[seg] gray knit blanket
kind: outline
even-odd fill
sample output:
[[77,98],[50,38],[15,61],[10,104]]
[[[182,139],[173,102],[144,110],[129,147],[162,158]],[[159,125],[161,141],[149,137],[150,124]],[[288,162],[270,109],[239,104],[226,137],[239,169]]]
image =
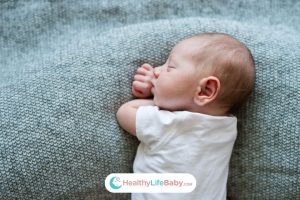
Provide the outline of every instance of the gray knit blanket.
[[130,199],[130,194],[112,194],[104,188],[104,179],[111,173],[131,173],[138,140],[125,132],[117,124],[115,113],[121,104],[133,98],[130,87],[135,70],[142,64],[147,62],[155,66],[163,63],[174,44],[183,38],[202,32],[222,32],[230,34],[247,44],[254,56],[257,72],[255,91],[249,100],[238,112],[238,136],[231,159],[228,183],[228,198],[235,200],[269,199],[276,200],[300,200],[300,111],[299,107],[300,95],[299,85],[300,65],[300,2],[296,0],[281,1],[277,0],[235,0],[172,0],[128,0],[102,1],[90,0],[82,1],[62,0],[20,1],[2,0],[0,4],[0,199],[10,200],[73,199]]

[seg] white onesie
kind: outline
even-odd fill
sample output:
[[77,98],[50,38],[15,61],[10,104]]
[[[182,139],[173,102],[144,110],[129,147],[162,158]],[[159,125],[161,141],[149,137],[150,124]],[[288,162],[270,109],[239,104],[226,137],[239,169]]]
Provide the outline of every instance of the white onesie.
[[156,106],[143,106],[138,109],[136,116],[136,135],[140,142],[135,159],[133,169],[135,173],[190,173],[195,177],[197,182],[195,190],[190,193],[132,193],[132,200],[143,200],[147,199],[152,200],[174,200],[178,199],[183,200],[226,200],[226,188],[229,163],[233,146],[237,135],[237,119],[233,116],[213,116],[185,111],[179,111],[173,112],[161,110]]

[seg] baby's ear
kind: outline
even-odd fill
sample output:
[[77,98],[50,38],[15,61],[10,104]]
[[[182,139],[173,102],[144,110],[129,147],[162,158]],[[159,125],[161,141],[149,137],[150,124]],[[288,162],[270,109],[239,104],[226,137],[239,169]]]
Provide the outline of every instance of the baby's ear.
[[202,78],[199,82],[199,83],[197,87],[197,91],[194,96],[194,103],[200,106],[204,106],[214,101],[218,95],[220,90],[220,82],[218,78],[214,76],[208,76],[210,77]]

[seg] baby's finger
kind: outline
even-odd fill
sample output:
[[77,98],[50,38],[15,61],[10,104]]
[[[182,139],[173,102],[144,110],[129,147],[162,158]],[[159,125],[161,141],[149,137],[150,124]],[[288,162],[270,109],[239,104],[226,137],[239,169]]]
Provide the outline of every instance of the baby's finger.
[[134,77],[134,81],[135,81],[146,82],[144,81],[145,77],[144,75],[136,74]]
[[139,74],[149,76],[153,76],[154,72],[154,69],[151,65],[147,64],[143,64],[142,66],[137,69],[137,74]]
[[134,80],[136,81],[145,82],[151,82],[151,78],[148,76],[137,74],[134,76]]
[[132,88],[132,94],[136,97],[140,98],[144,98],[146,95],[143,94],[143,92],[136,90],[133,86]]
[[146,69],[142,67],[139,67],[136,72],[137,74],[144,75],[149,75],[149,71]]
[[150,90],[152,86],[150,83],[143,82],[137,81],[133,81],[133,82],[132,86],[137,90],[142,92]]
[[151,95],[151,91],[142,89],[140,89],[133,84],[132,88],[132,92],[135,97],[142,98],[146,98],[150,96]]
[[153,69],[153,68],[150,64],[146,63],[141,66],[141,67],[149,71],[152,71]]

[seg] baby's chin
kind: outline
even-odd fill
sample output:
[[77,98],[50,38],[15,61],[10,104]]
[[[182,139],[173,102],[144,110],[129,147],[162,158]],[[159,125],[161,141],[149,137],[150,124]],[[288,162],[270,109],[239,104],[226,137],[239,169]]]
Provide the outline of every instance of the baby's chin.
[[170,110],[165,106],[164,106],[163,102],[159,100],[158,99],[156,96],[154,96],[153,101],[154,101],[154,105],[158,107],[162,110]]
[[181,110],[180,109],[173,105],[168,102],[160,100],[158,100],[154,95],[154,100],[153,98],[154,104],[155,106],[159,107],[160,110],[177,111]]

